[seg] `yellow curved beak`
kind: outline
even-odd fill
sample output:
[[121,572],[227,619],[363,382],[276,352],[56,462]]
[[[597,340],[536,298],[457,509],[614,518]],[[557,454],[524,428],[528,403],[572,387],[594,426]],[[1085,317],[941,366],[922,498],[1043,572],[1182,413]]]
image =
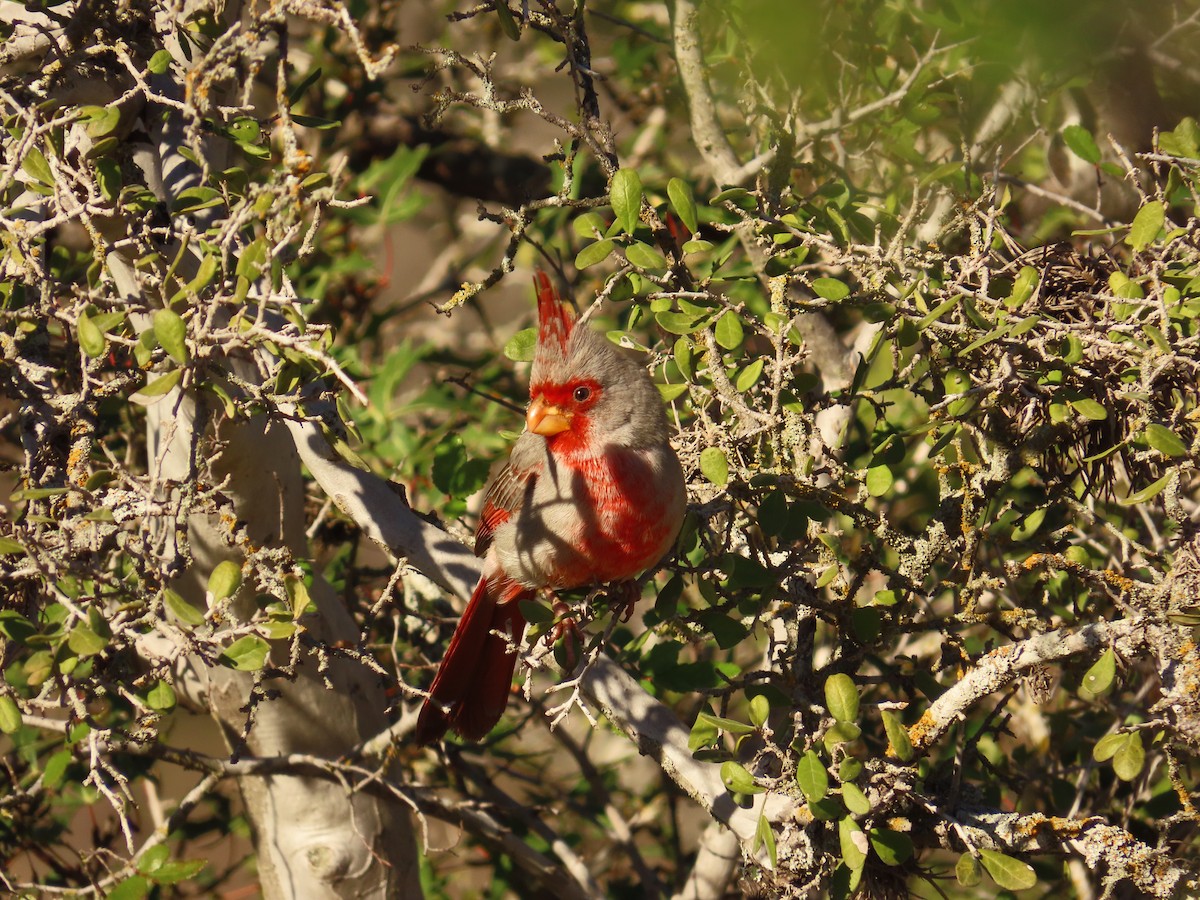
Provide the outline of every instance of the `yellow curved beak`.
[[571,426],[571,417],[569,413],[564,413],[559,407],[547,404],[542,399],[534,399],[527,410],[526,427],[529,432],[545,437],[549,437],[569,430]]

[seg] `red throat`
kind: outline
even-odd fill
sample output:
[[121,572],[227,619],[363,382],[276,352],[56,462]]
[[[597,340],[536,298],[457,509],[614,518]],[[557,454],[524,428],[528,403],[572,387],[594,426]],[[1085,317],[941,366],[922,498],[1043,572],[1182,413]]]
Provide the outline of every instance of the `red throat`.
[[535,274],[535,287],[537,292],[539,325],[538,342],[541,347],[554,347],[565,353],[575,322],[571,310],[558,296],[547,274],[539,269]]

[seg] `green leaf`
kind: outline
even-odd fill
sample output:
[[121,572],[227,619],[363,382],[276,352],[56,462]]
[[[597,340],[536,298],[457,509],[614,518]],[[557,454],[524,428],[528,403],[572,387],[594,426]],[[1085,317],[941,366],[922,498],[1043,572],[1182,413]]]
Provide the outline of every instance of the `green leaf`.
[[775,838],[770,823],[764,814],[761,814],[758,820],[753,848],[755,852],[761,847],[765,848],[768,856],[771,868],[775,868],[777,864],[777,852]]
[[752,734],[755,730],[754,726],[732,719],[722,719],[721,716],[710,713],[697,713],[695,723],[691,727],[691,732],[688,738],[688,749],[694,752],[714,743],[719,734],[723,731],[729,734]]
[[668,197],[673,209],[690,232],[694,234],[698,228],[698,218],[692,190],[688,183],[677,177],[672,177],[669,181],[667,187]]
[[11,734],[15,732],[21,727],[23,720],[20,708],[9,695],[0,695],[0,733]]
[[911,838],[906,834],[882,828],[872,828],[869,833],[870,844],[879,858],[885,865],[894,866],[903,864],[912,856],[914,848]]
[[165,711],[174,708],[177,702],[176,694],[171,684],[162,680],[157,680],[147,693],[146,698],[147,705],[152,709]]
[[175,369],[149,382],[133,395],[131,399],[136,398],[145,398],[160,397],[166,394],[176,387],[183,373],[183,369]]
[[908,730],[904,726],[900,718],[893,710],[881,710],[881,717],[890,746],[889,751],[902,762],[909,762],[913,756],[913,747]]
[[0,556],[4,556],[22,554],[26,552],[25,547],[17,541],[6,537],[0,537]]
[[828,793],[829,782],[826,767],[818,755],[811,749],[805,752],[798,760],[796,766],[796,781],[808,802],[812,803],[822,800]]
[[706,320],[706,316],[699,316],[667,310],[655,312],[655,321],[663,330],[676,335],[689,335],[699,330]]
[[744,331],[742,323],[738,315],[728,310],[720,316],[715,324],[714,331],[715,339],[720,346],[731,351],[741,345],[744,339]]
[[827,708],[832,716],[840,723],[853,723],[857,718],[859,710],[859,695],[856,687],[850,676],[844,673],[837,673],[828,677],[824,687]]
[[79,316],[77,324],[77,333],[80,346],[84,353],[91,358],[101,357],[106,351],[106,339],[102,331],[87,314],[83,313]]
[[850,288],[843,282],[837,279],[828,277],[821,277],[813,280],[813,289],[820,297],[832,301],[839,301],[850,295]]
[[94,139],[103,137],[114,131],[120,122],[120,109],[116,106],[101,107],[97,106],[86,106],[81,108],[82,116],[87,120],[86,133]]
[[1108,413],[1107,409],[1096,400],[1089,398],[1083,398],[1069,401],[1070,406],[1081,415],[1090,420],[1095,421],[1102,421],[1107,419]]
[[43,787],[56,790],[64,781],[67,769],[71,762],[73,757],[72,751],[68,749],[63,749],[50,756],[46,761],[43,771]]
[[960,885],[967,887],[977,886],[982,880],[982,868],[978,859],[968,852],[961,855],[955,867],[955,876]]
[[[149,895],[151,884],[143,875],[135,875],[123,880],[106,893],[106,900],[142,900]],[[168,51],[159,51],[163,54]]]
[[216,206],[223,202],[223,198],[219,191],[213,188],[205,186],[199,186],[185,189],[178,194],[173,205],[173,210],[176,214],[180,214],[198,211]]
[[97,654],[103,651],[108,643],[107,637],[99,634],[87,624],[79,623],[72,629],[68,638],[68,646],[75,654],[82,658],[86,658]]
[[205,616],[175,591],[169,588],[163,588],[163,598],[166,608],[178,618],[183,624],[193,627],[203,624],[205,620]]
[[623,231],[632,236],[638,225],[643,191],[641,179],[635,169],[622,169],[613,175],[610,187],[610,202],[617,220]]
[[263,668],[270,650],[269,644],[261,638],[255,635],[245,635],[232,642],[218,658],[218,662],[226,666],[241,671],[257,671]]
[[153,54],[148,64],[149,71],[155,74],[163,74],[168,70],[172,61],[170,50],[162,49]]
[[708,481],[719,487],[724,487],[729,481],[728,463],[725,454],[720,448],[709,447],[700,452],[699,463],[701,472]]
[[185,340],[187,331],[187,325],[179,314],[168,308],[164,308],[156,311],[153,318],[153,327],[155,335],[163,349],[175,360],[182,365],[186,365],[189,358]]
[[735,761],[729,760],[721,764],[720,773],[722,781],[730,792],[744,794],[755,794],[765,792],[766,788],[755,783],[754,776],[740,764]]
[[257,141],[261,133],[261,126],[255,118],[248,116],[239,116],[230,121],[225,130],[226,135],[234,141],[240,143]]
[[511,360],[521,362],[531,361],[534,356],[537,338],[537,328],[526,328],[513,335],[505,345],[503,349],[504,355]]
[[767,722],[770,712],[770,703],[766,697],[760,694],[752,698],[749,705],[749,715],[751,723],[756,727],[760,728]]
[[1179,457],[1187,455],[1188,450],[1186,446],[1174,430],[1164,425],[1157,423],[1151,423],[1146,426],[1144,433],[1147,443],[1154,449],[1168,457]]
[[864,792],[855,783],[844,783],[841,787],[841,794],[843,802],[850,812],[859,815],[864,815],[870,812],[871,804]]
[[867,858],[868,840],[861,828],[853,819],[847,817],[840,820],[838,824],[840,848],[842,859],[848,868],[854,870],[863,869]]
[[762,356],[754,360],[740,372],[738,374],[734,386],[736,391],[740,393],[744,393],[752,388],[759,379],[764,369],[765,360]]
[[671,402],[686,393],[688,389],[687,384],[658,384],[657,387],[664,402]]
[[105,199],[112,202],[118,198],[123,184],[120,167],[116,161],[110,158],[101,158],[94,161],[95,171],[98,185]]
[[495,8],[501,29],[508,38],[513,41],[518,41],[521,36],[520,28],[507,5],[507,0],[499,0],[495,4]]
[[[240,253],[235,268],[235,275],[251,280],[257,278],[265,266],[268,260],[268,248],[265,239],[260,237],[248,244]],[[215,267],[216,256],[215,254],[205,258],[212,259]]]
[[998,886],[1010,890],[1023,890],[1036,886],[1037,878],[1034,869],[1026,863],[996,851],[980,847],[979,852],[983,866]]
[[839,763],[838,776],[839,780],[843,782],[851,782],[857,779],[864,767],[861,761],[854,757],[847,756]]
[[894,477],[889,467],[885,465],[878,465],[867,469],[865,483],[869,494],[874,497],[880,497],[886,495],[891,489],[894,482]]
[[[1016,309],[1022,306],[1033,294],[1039,282],[1039,276],[1037,270],[1030,266],[1023,266],[1014,281],[1012,290],[1007,298],[1003,302],[1008,309]],[[1037,317],[1029,317],[1034,320],[1029,327],[1037,321]]]
[[600,215],[594,212],[586,212],[576,218],[572,221],[573,232],[579,237],[590,240],[596,240],[598,235],[603,235],[606,230],[606,223]]
[[1165,209],[1162,201],[1154,200],[1144,205],[1136,215],[1130,227],[1130,231],[1125,240],[1135,252],[1140,251],[1156,239],[1165,222]]
[[1139,775],[1144,765],[1145,759],[1145,752],[1140,732],[1135,731],[1125,735],[1125,740],[1118,748],[1112,758],[1112,766],[1116,775],[1123,781],[1131,781]]
[[1101,153],[1090,131],[1077,124],[1073,124],[1065,127],[1062,132],[1063,141],[1075,155],[1087,162],[1094,165],[1099,163],[1101,159]]
[[667,269],[667,261],[657,250],[640,241],[635,241],[625,248],[626,259],[633,265],[640,269],[650,271],[661,271]]
[[48,186],[53,186],[53,176],[45,156],[37,146],[30,148],[22,163],[22,169],[36,181]]
[[311,606],[315,611],[315,605],[311,598],[306,585],[302,579],[293,575],[289,575],[284,578],[284,588],[288,598],[289,606],[293,619],[297,619],[309,611]]
[[577,269],[585,269],[602,261],[612,254],[616,243],[612,239],[606,238],[594,242],[585,246],[580,250],[575,259],[575,265]]
[[170,848],[164,843],[158,843],[146,850],[137,860],[137,870],[143,874],[152,875],[156,872],[170,859]]
[[825,733],[823,741],[827,749],[831,749],[838,744],[851,742],[858,739],[861,735],[861,729],[857,724],[850,722],[838,722]]
[[207,590],[213,602],[223,600],[233,595],[240,587],[242,580],[242,573],[241,564],[232,560],[224,560],[216,565],[210,574],[207,584]]
[[1104,762],[1112,758],[1119,749],[1124,745],[1126,738],[1126,733],[1114,733],[1105,736],[1098,741],[1093,750],[1093,759],[1098,762]]
[[152,877],[157,884],[175,884],[179,882],[195,878],[208,865],[208,861],[204,859],[173,861],[165,863],[155,870]]
[[1115,676],[1115,653],[1111,648],[1105,650],[1096,662],[1089,669],[1082,679],[1081,687],[1094,696],[1104,693],[1111,685]]
[[1129,506],[1143,503],[1151,499],[1161,492],[1167,485],[1172,477],[1172,473],[1168,472],[1168,474],[1163,476],[1145,488],[1135,493],[1120,501],[1121,506]]
[[534,599],[522,599],[517,602],[522,615],[529,624],[536,625],[553,623],[556,618],[554,611],[546,605]]

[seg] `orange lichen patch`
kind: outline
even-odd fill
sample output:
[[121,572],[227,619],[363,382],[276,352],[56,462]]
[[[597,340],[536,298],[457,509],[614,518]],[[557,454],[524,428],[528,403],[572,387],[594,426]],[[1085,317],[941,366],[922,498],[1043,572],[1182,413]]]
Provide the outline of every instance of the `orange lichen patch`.
[[930,732],[934,731],[936,727],[936,723],[930,711],[926,710],[918,721],[908,728],[910,740],[916,750],[924,749]]
[[1041,564],[1046,557],[1046,554],[1040,553],[1033,553],[1021,564],[1027,570],[1031,570]]
[[68,455],[67,468],[73,482],[78,485],[84,484],[88,478],[88,473],[85,465],[91,453],[90,441],[76,441],[72,446]]
[[1105,569],[1099,573],[1105,582],[1124,593],[1130,593],[1134,591],[1139,587],[1139,583],[1121,574],[1111,570]]

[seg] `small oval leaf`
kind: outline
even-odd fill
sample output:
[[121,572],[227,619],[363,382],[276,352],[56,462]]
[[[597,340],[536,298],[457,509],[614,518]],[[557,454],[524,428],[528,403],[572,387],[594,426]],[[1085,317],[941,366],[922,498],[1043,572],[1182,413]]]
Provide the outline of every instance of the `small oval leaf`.
[[6,695],[0,695],[0,733],[11,734],[15,732],[21,727],[23,720],[20,708],[12,698]]
[[636,229],[639,219],[643,191],[640,177],[635,169],[622,169],[613,175],[610,187],[610,202],[617,220],[623,231],[632,235]]
[[625,248],[625,255],[628,262],[640,269],[650,271],[661,271],[667,269],[667,260],[656,250],[643,242],[635,241]]
[[1171,457],[1185,456],[1188,452],[1187,447],[1175,431],[1164,425],[1157,423],[1152,423],[1146,426],[1144,434],[1147,443],[1154,449],[1166,456]]
[[827,794],[829,785],[828,774],[824,764],[816,753],[810,749],[801,756],[796,765],[796,780],[808,803],[820,802]]
[[821,277],[813,280],[813,289],[820,297],[832,301],[842,300],[850,294],[850,288],[843,282],[837,279],[828,277]]
[[698,228],[698,221],[693,192],[689,184],[681,179],[674,177],[669,180],[667,187],[668,197],[673,208],[680,219],[690,232],[694,234]]
[[168,308],[164,308],[156,311],[153,318],[153,326],[154,332],[160,344],[172,358],[182,365],[186,364],[189,358],[186,345],[186,324],[179,314]]
[[843,861],[849,869],[855,870],[862,869],[866,862],[868,842],[862,830],[854,820],[848,817],[840,820],[838,824],[840,849]]
[[739,316],[731,311],[727,311],[719,317],[714,327],[714,333],[717,343],[722,347],[728,350],[736,349],[744,341],[744,329]]
[[229,645],[218,657],[218,661],[225,666],[241,671],[257,671],[263,668],[270,650],[269,644],[261,638],[255,635],[245,635]]
[[728,464],[725,454],[720,448],[709,447],[700,452],[699,463],[701,472],[708,481],[719,487],[724,487],[728,482]]
[[612,254],[615,244],[613,240],[606,238],[587,245],[580,250],[575,259],[575,265],[577,269],[585,269],[602,261]]
[[881,710],[881,716],[889,743],[889,752],[902,762],[909,762],[913,756],[913,747],[909,733],[903,724],[900,718],[893,710]]
[[832,716],[840,723],[853,723],[857,719],[859,708],[859,695],[857,689],[849,675],[842,673],[835,673],[826,680],[824,687],[827,708]]
[[1102,653],[1097,662],[1092,665],[1082,679],[1081,686],[1094,696],[1104,693],[1111,685],[1114,679],[1116,670],[1115,661],[1115,652],[1110,648]]
[[871,804],[864,792],[855,783],[844,783],[841,788],[842,800],[848,810],[857,815],[865,815],[871,811]]
[[1135,731],[1125,735],[1125,739],[1116,751],[1112,758],[1112,766],[1116,775],[1123,781],[1131,781],[1141,773],[1145,760],[1145,752],[1140,732]]
[[955,876],[961,886],[968,887],[977,886],[982,880],[982,868],[978,859],[968,853],[962,853],[955,867]]
[[1162,201],[1154,200],[1144,205],[1135,216],[1130,228],[1126,241],[1135,252],[1142,250],[1156,239],[1165,222],[1165,208]]
[[163,598],[166,608],[176,616],[183,624],[193,627],[203,624],[205,620],[204,615],[175,591],[166,587],[163,591]]
[[1035,886],[1037,882],[1036,874],[1032,866],[1014,858],[990,849],[980,848],[979,852],[983,866],[998,886],[1010,890],[1024,890]]
[[241,564],[232,560],[224,560],[214,567],[208,579],[207,590],[213,601],[221,601],[233,595],[241,585],[242,577]]

